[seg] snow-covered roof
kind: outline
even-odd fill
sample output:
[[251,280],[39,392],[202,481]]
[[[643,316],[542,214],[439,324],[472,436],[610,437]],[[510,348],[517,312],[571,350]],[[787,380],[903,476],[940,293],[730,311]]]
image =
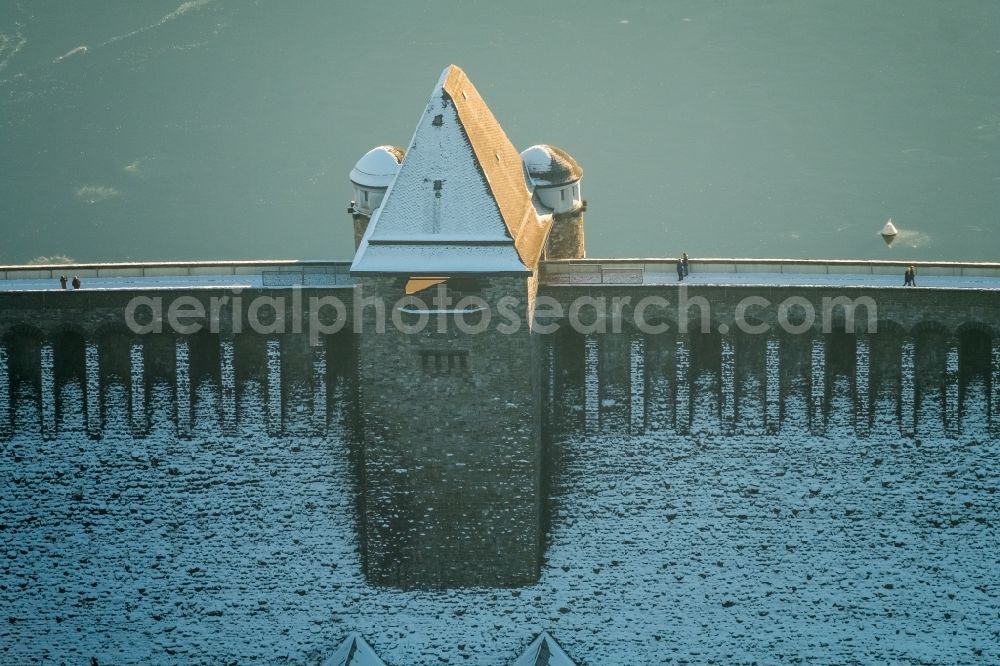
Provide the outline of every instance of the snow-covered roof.
[[386,666],[363,637],[352,631],[339,647],[336,653],[324,662],[322,666]]
[[529,646],[527,650],[517,660],[513,666],[576,666],[573,662],[552,637],[546,632],[542,632]]
[[411,276],[432,276],[443,275],[452,276],[470,273],[492,273],[505,274],[526,272],[525,266],[520,262],[512,243],[489,245],[469,245],[458,242],[407,244],[369,243],[365,249],[364,261],[360,270],[357,263],[352,267],[352,273],[399,273]]
[[350,180],[359,186],[374,188],[387,188],[392,182],[398,172],[400,164],[404,157],[405,151],[401,148],[389,145],[383,145],[373,148],[360,158],[350,173]]
[[580,180],[583,174],[583,170],[573,157],[560,148],[546,144],[538,144],[525,149],[521,154],[528,176],[535,187],[549,187],[567,185]]
[[352,274],[393,273],[411,275],[456,275],[472,273],[506,273],[527,274],[536,267],[551,223],[538,220],[525,180],[521,158],[471,82],[459,67],[452,65],[445,69],[417,126],[398,174],[392,183],[381,206],[372,219],[352,264]]

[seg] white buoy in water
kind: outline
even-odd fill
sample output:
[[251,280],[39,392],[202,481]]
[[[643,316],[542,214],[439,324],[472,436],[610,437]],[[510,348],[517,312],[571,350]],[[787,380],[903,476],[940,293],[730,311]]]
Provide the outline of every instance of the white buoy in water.
[[889,219],[881,230],[880,234],[887,246],[891,246],[898,234],[898,230],[892,222],[892,218]]

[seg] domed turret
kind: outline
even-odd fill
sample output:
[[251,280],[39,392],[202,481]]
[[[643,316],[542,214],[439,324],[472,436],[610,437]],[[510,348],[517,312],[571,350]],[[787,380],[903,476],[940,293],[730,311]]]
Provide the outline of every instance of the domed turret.
[[523,151],[521,156],[534,185],[542,187],[560,186],[577,182],[582,178],[583,170],[573,157],[563,150],[557,147],[545,144],[537,144]]
[[359,159],[349,176],[353,186],[354,198],[347,211],[354,217],[355,237],[355,247],[358,247],[373,213],[381,204],[387,190],[395,178],[405,153],[402,148],[389,145],[383,145],[372,149]]
[[533,191],[534,200],[542,207],[551,210],[554,218],[552,230],[549,235],[545,255],[549,259],[572,259],[585,257],[583,225],[583,212],[587,206],[581,197],[581,182],[583,170],[573,157],[558,147],[539,143],[521,152],[528,187]]
[[394,180],[404,156],[404,149],[389,145],[383,145],[372,149],[360,158],[350,173],[350,180],[354,186],[356,207],[358,211],[370,215],[381,203],[382,198],[390,184]]

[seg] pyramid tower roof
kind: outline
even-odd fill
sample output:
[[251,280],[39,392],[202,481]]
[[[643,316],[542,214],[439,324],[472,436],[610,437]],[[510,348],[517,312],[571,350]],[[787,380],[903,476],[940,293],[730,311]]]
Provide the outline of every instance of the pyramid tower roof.
[[532,204],[521,157],[463,70],[453,64],[443,71],[416,129],[401,166],[380,208],[375,212],[350,269],[354,275],[383,274],[450,276],[481,274],[528,274],[536,267],[552,221],[540,220]]
[[548,633],[543,631],[529,646],[513,666],[575,666],[574,663],[560,646]]
[[355,632],[351,632],[330,658],[323,662],[323,666],[386,666],[384,662],[376,655],[374,651],[361,635]]

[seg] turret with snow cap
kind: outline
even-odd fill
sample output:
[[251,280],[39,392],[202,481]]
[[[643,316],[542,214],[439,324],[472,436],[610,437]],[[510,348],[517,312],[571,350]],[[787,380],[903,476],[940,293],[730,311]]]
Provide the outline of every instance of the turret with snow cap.
[[348,208],[348,213],[353,216],[354,224],[355,248],[359,246],[372,215],[381,205],[387,190],[395,178],[405,153],[404,149],[390,145],[381,145],[372,149],[360,158],[350,173],[350,179],[353,186],[354,199]]
[[545,248],[545,258],[550,259],[572,259],[585,257],[583,214],[587,203],[581,199],[581,182],[583,170],[573,157],[560,148],[545,144],[537,144],[521,152],[528,187],[533,191],[533,200],[539,212],[553,215],[554,223]]

